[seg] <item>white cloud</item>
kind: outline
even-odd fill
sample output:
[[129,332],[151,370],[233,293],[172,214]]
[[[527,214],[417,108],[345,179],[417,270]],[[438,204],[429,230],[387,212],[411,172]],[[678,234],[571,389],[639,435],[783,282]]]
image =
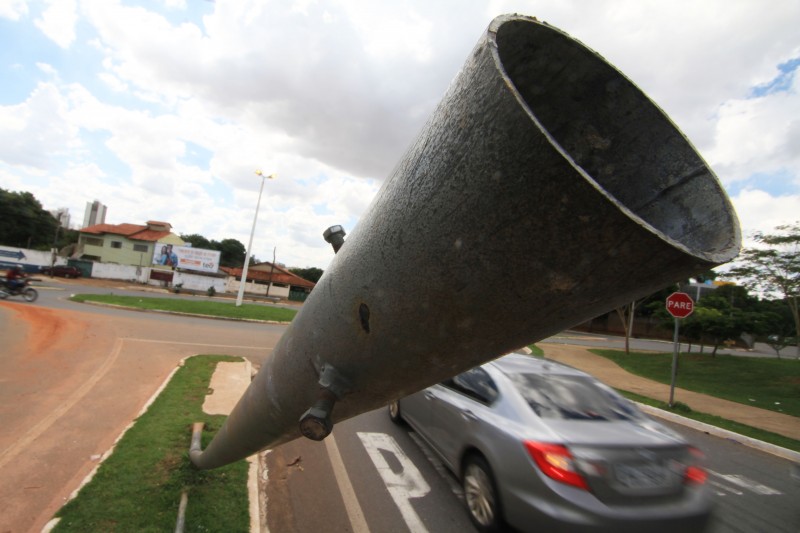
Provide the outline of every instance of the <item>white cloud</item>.
[[772,93],[757,98],[728,100],[719,108],[715,131],[714,147],[707,152],[709,161],[725,183],[729,183],[745,179],[755,173],[774,173],[787,170],[800,180],[800,107],[799,76],[795,76],[794,86],[790,90]]
[[79,144],[78,129],[69,120],[67,114],[67,103],[57,88],[49,83],[42,83],[37,86],[24,103],[8,106],[0,106],[0,147],[0,159],[10,165],[18,165],[24,168],[45,169],[54,163],[54,158]]
[[744,190],[735,196],[732,200],[744,231],[743,235],[744,247],[753,246],[752,235],[757,232],[772,233],[777,226],[800,222],[800,194],[795,194],[775,197],[763,191],[757,190]]
[[75,25],[77,21],[77,5],[75,0],[46,0],[47,6],[40,18],[36,19],[35,24],[45,35],[62,48],[68,48],[75,39]]
[[[768,194],[752,175],[782,173],[797,182],[800,171],[800,106],[796,89],[749,99],[752,88],[775,78],[777,65],[800,54],[795,21],[800,20],[800,2],[777,0],[768,9],[756,2],[628,0],[582,1],[507,0],[488,3],[408,0],[390,5],[362,0],[196,2],[169,0],[146,4],[116,0],[82,0],[77,11],[74,0],[53,0],[37,15],[36,24],[49,40],[30,47],[0,35],[0,45],[20,51],[10,81],[0,91],[0,187],[25,185],[46,205],[69,205],[73,220],[81,220],[85,201],[97,198],[107,204],[111,223],[166,219],[180,232],[248,241],[259,182],[253,171],[278,172],[279,178],[266,185],[253,251],[264,260],[277,245],[279,260],[298,266],[325,266],[333,254],[320,235],[331,224],[354,224],[415,136],[494,15],[509,11],[530,14],[556,25],[599,52],[647,92],[687,134],[729,187],[737,183],[735,202],[746,234],[796,212],[800,184],[786,185],[786,195]],[[0,16],[16,21],[27,15],[28,4],[0,0]]]
[[0,17],[16,21],[28,14],[28,8],[26,0],[0,0]]

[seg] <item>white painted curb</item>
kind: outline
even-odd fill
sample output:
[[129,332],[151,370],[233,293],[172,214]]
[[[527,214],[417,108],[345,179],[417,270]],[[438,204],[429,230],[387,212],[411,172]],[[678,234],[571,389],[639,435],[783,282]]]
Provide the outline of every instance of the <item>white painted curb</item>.
[[654,416],[704,432],[715,436],[732,440],[747,446],[794,462],[800,464],[800,453],[727,430],[708,424],[691,419],[660,409],[647,405],[635,402],[641,410],[650,415]]

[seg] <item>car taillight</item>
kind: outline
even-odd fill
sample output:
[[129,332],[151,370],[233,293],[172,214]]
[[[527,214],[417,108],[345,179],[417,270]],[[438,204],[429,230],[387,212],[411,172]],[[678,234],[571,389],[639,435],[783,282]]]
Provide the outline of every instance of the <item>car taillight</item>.
[[583,489],[588,490],[588,486],[585,479],[578,473],[575,467],[575,463],[571,454],[567,448],[561,445],[537,442],[533,441],[525,441],[524,444],[528,452],[543,473],[549,477],[557,481]]
[[688,450],[692,459],[692,463],[687,466],[684,472],[684,483],[688,485],[700,485],[704,484],[707,478],[707,473],[703,467],[699,464],[706,458],[703,452],[697,448],[690,446]]

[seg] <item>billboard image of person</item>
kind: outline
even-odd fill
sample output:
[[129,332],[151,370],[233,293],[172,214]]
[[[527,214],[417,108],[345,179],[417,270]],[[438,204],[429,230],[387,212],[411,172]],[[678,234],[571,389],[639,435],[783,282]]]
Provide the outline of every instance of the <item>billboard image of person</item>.
[[195,248],[188,246],[181,246],[165,243],[157,243],[156,252],[153,257],[153,264],[182,269],[213,273],[217,272],[219,264],[220,252],[215,250],[207,250]]

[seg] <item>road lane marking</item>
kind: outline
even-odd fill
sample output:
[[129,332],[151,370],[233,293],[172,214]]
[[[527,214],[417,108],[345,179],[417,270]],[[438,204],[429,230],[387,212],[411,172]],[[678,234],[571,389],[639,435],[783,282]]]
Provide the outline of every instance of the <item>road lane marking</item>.
[[185,342],[166,340],[159,340],[128,337],[123,340],[129,341],[144,342],[160,344],[170,344],[190,346],[199,346],[219,348],[237,348],[259,350],[265,349],[266,350],[270,350],[274,348],[274,346],[257,346],[235,345],[215,344],[203,343]]
[[121,352],[123,344],[123,339],[117,338],[110,354],[94,374],[77,389],[61,404],[30,429],[15,443],[0,454],[0,468],[26,448],[43,433],[48,430],[53,423],[60,418],[84,397],[109,370]]
[[744,494],[743,492],[736,489],[727,485],[722,484],[711,480],[709,480],[709,484],[721,490],[715,490],[715,493],[719,496],[726,496],[728,492],[735,494],[740,496]]
[[369,533],[369,529],[366,522],[365,518],[346,470],[333,433],[331,433],[324,441],[331,463],[336,481],[339,488],[352,529],[354,533]]
[[[408,527],[414,533],[428,531],[411,505],[411,498],[420,498],[430,493],[430,488],[417,468],[401,449],[395,440],[389,435],[381,433],[367,433],[358,432],[357,434],[377,469]],[[400,471],[396,472],[387,462],[384,453],[392,454],[400,464]]]
[[[731,484],[759,495],[782,495],[782,492],[754,481],[742,475],[725,474],[721,474],[707,468],[707,472]],[[742,495],[743,493],[732,488],[722,486],[726,489],[739,495]]]

